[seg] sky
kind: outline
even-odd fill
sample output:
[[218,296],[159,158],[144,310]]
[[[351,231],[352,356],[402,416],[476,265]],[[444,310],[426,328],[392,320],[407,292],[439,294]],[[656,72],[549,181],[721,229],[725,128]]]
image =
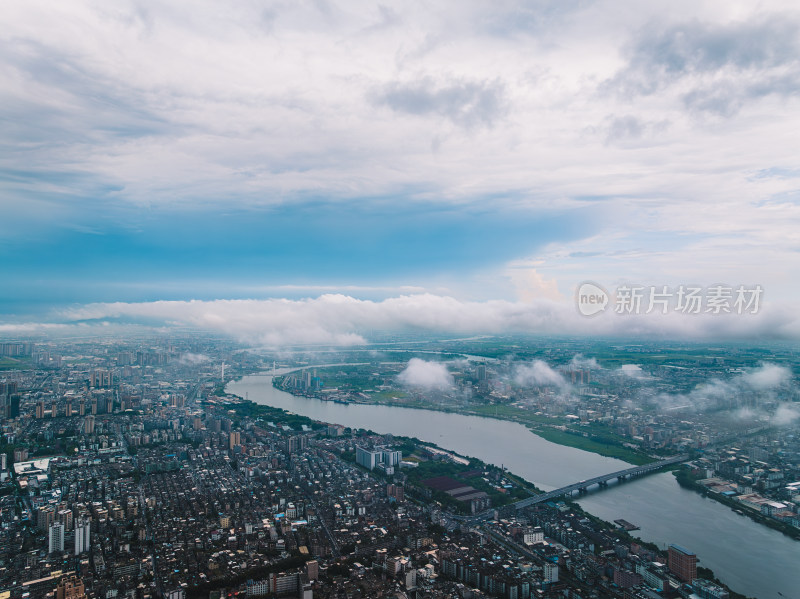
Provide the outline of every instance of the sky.
[[[800,285],[800,12],[796,2],[569,0],[529,2],[302,2],[118,2],[9,0],[0,7],[0,336],[133,322],[211,328],[254,343],[354,343],[368,338],[364,331],[397,327],[458,332],[527,332],[766,338],[798,338],[800,323],[793,307]],[[585,318],[575,308],[575,292],[585,280],[612,292],[622,286],[762,286],[759,314],[651,314],[635,318]]]

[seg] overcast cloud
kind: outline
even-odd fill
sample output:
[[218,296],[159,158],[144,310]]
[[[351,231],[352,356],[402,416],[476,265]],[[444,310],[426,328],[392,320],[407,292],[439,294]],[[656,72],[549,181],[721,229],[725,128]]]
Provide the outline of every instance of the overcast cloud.
[[[0,118],[4,124],[0,147],[0,272],[7,289],[0,311],[38,318],[34,299],[59,304],[124,301],[126,312],[171,311],[160,299],[253,297],[236,288],[416,288],[466,307],[480,302],[482,330],[497,318],[498,308],[487,300],[504,300],[503,323],[521,313],[530,322],[554,322],[580,281],[639,281],[644,284],[762,284],[777,308],[763,318],[735,324],[735,329],[783,336],[796,329],[791,306],[800,291],[796,275],[800,245],[800,105],[800,14],[795,2],[694,1],[444,2],[245,2],[230,6],[203,0],[167,3],[13,0],[0,7]],[[349,320],[346,328],[321,323],[301,327],[301,338],[348,342],[359,336],[360,324]],[[191,308],[176,320],[239,322],[217,302],[205,317]],[[256,328],[275,340],[296,326],[277,324]],[[660,323],[658,330],[695,329],[678,321]],[[619,331],[635,333],[652,329],[637,321]],[[301,312],[331,301],[288,304]],[[376,299],[393,303],[391,291]],[[713,333],[715,322],[698,327]]]

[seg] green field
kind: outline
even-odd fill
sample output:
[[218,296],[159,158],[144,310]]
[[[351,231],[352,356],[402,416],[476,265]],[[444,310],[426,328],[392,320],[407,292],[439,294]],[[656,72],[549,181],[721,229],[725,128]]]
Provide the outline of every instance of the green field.
[[30,357],[8,357],[4,356],[0,358],[0,370],[19,370],[30,369],[32,363]]
[[619,459],[635,465],[641,465],[653,462],[658,460],[628,448],[606,443],[598,442],[586,437],[557,429],[548,427],[540,427],[531,431],[549,441],[605,456]]

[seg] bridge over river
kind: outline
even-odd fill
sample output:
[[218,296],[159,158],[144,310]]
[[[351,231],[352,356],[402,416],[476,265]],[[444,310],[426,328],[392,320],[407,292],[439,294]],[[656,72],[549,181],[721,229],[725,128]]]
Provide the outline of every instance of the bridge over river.
[[[584,493],[593,485],[604,487],[611,481],[616,480],[620,482],[658,471],[665,467],[683,462],[689,459],[688,453],[675,456],[647,464],[617,471],[577,482],[548,492],[533,496],[503,507],[503,509],[514,508],[521,509],[569,495],[575,492]],[[494,509],[489,509],[471,516],[465,516],[449,515],[454,520],[475,522],[493,519]]]

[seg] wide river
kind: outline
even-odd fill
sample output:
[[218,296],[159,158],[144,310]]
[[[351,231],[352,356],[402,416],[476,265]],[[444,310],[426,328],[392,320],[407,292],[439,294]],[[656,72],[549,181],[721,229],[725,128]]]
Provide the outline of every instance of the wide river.
[[[579,502],[589,512],[608,521],[622,518],[641,527],[634,534],[663,548],[673,542],[697,553],[701,565],[711,568],[717,576],[737,592],[760,598],[800,598],[800,543],[737,514],[725,506],[680,487],[669,472],[645,477],[584,496]],[[495,419],[408,408],[352,404],[347,405],[295,396],[272,387],[272,375],[252,375],[227,385],[226,390],[256,403],[280,408],[324,422],[417,438],[486,462],[505,467],[545,491],[630,466],[625,462],[553,443],[534,434],[520,424]]]

